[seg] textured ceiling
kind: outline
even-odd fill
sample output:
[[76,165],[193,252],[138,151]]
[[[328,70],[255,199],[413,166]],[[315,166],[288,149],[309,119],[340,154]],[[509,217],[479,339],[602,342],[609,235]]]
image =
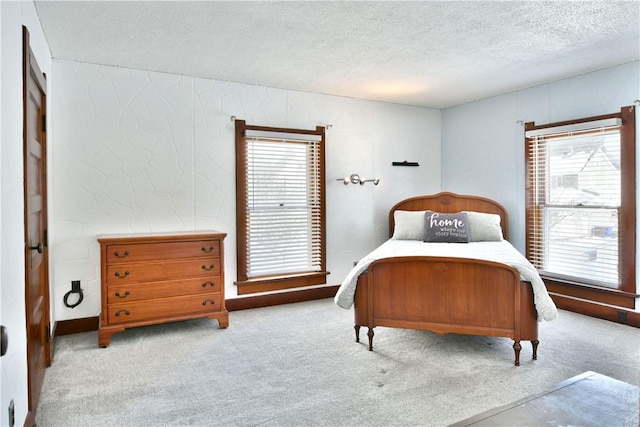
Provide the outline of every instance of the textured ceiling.
[[172,73],[229,81],[435,108],[442,108],[640,59],[640,2],[601,1],[511,2],[494,1],[332,2],[229,2],[225,1],[169,2],[94,1],[84,2],[35,1],[35,5],[54,58]]

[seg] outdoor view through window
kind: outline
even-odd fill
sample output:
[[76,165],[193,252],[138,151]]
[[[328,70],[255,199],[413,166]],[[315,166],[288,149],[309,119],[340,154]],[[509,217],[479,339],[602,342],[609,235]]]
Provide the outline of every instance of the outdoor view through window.
[[576,277],[614,288],[618,287],[619,281],[618,254],[618,211],[621,203],[620,132],[616,130],[552,138],[547,138],[547,144],[541,144],[540,148],[546,149],[546,202],[542,210],[542,219],[545,246],[539,269],[552,274]]

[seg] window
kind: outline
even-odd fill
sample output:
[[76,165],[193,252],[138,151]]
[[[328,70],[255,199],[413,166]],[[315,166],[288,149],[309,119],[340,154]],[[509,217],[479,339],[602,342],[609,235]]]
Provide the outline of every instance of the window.
[[[632,107],[623,107],[621,113],[594,117],[573,121],[537,126],[533,123],[526,123],[527,187],[527,256],[546,281],[633,293],[635,288],[635,114]],[[622,305],[633,307],[631,300]],[[600,302],[612,302],[603,297]]]
[[238,280],[238,293],[243,294],[322,284],[326,283],[325,238],[325,206],[324,127],[317,127],[315,131],[254,126],[249,126],[242,120],[236,120],[236,160]]

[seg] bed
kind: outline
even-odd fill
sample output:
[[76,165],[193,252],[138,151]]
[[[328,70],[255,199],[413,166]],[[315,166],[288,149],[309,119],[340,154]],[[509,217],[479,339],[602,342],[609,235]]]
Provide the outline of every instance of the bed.
[[[557,310],[536,270],[508,241],[508,214],[499,203],[486,198],[445,192],[439,194],[409,198],[398,203],[389,212],[390,239],[357,263],[344,280],[335,296],[336,305],[346,309],[354,308],[356,342],[360,341],[360,327],[368,327],[369,351],[373,350],[374,328],[378,326],[426,330],[440,334],[453,333],[512,338],[516,366],[520,365],[521,341],[530,341],[532,345],[532,358],[537,359],[539,321],[557,318]],[[438,214],[450,226],[458,221],[467,227],[468,243],[451,243],[423,238],[425,230]]]

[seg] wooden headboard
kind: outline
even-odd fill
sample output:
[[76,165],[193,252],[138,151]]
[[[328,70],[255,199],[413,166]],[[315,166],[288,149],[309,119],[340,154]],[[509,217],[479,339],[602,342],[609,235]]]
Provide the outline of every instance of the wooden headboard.
[[413,197],[399,202],[391,208],[389,216],[389,236],[393,236],[394,224],[394,214],[395,210],[412,211],[432,210],[436,212],[447,213],[454,213],[462,211],[472,211],[496,214],[501,217],[501,225],[504,239],[508,240],[509,227],[507,210],[501,205],[490,199],[477,196],[465,195],[461,195],[449,192],[442,192],[437,194],[431,195]]

